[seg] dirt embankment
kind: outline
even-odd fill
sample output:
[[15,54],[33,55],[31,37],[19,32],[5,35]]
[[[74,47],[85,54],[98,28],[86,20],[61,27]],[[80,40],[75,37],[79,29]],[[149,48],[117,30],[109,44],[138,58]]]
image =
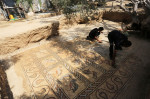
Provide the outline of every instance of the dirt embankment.
[[[131,16],[127,13],[123,12],[111,11],[106,11],[100,10],[95,13],[94,13],[89,16],[81,17],[78,13],[77,16],[70,21],[66,20],[66,19],[63,15],[59,21],[60,22],[55,22],[51,23],[46,26],[42,26],[37,28],[34,28],[29,31],[19,34],[15,35],[17,36],[8,37],[3,40],[0,41],[0,55],[2,55],[14,52],[15,51],[26,46],[30,43],[33,43],[38,42],[44,39],[46,39],[54,35],[58,35],[59,33],[59,28],[63,27],[64,26],[69,23],[76,24],[86,24],[84,23],[95,21],[102,22],[103,19],[117,22],[121,22],[125,20],[131,21]],[[42,22],[48,22],[50,21],[45,21],[45,19],[42,19]],[[24,31],[23,29],[22,31]],[[32,21],[31,22],[32,24]]]
[[59,35],[58,28],[59,30],[59,22],[54,22],[52,23],[48,24],[50,25],[45,26],[32,30],[29,31],[22,34],[20,34],[16,36],[12,37],[8,37],[5,39],[0,41],[0,55],[7,54],[12,52],[18,49],[22,48],[26,46],[30,43],[33,43],[38,42],[44,39],[47,39],[52,36]]
[[[26,46],[30,43],[34,43],[40,41],[44,39],[46,39],[54,35],[58,35],[59,33],[59,28],[63,27],[68,22],[63,15],[59,21],[59,22],[54,22],[47,24],[49,25],[38,27],[39,28],[34,28],[26,32],[16,35],[17,36],[8,37],[3,40],[1,40],[0,45],[0,55],[8,54],[9,53],[13,52],[18,49],[22,48]],[[92,21],[96,21],[100,22],[103,20],[101,19],[106,19],[110,20],[110,14],[112,18],[112,21],[119,21],[117,22],[124,20],[124,18],[126,18],[131,17],[128,14],[120,12],[116,13],[118,12],[104,12],[100,10],[99,12],[95,13],[88,17],[81,17],[81,16],[77,14],[77,18],[76,16],[72,21],[73,24],[82,24]],[[42,20],[42,22],[48,22],[50,21],[46,21]],[[24,31],[23,29],[22,31]],[[118,17],[115,17],[116,16]],[[60,23],[60,26],[59,24]]]

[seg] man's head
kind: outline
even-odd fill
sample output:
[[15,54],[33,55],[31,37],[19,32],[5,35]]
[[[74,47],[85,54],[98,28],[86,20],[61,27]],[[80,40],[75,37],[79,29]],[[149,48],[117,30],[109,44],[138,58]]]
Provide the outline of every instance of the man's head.
[[122,44],[123,47],[130,47],[132,45],[131,41],[126,40],[126,42],[125,40]]
[[103,27],[99,27],[98,29],[99,31],[103,31],[105,29]]

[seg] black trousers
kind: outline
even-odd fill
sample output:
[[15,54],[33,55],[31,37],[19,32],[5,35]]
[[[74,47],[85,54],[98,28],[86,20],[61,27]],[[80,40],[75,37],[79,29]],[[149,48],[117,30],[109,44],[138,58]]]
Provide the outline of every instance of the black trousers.
[[87,36],[87,38],[85,39],[92,41],[96,40],[95,39],[90,37],[91,36]]
[[111,35],[109,33],[108,35],[108,39],[110,44],[109,51],[109,56],[111,60],[113,57],[113,50],[114,46],[113,48],[114,42],[114,41]]
[[[119,42],[119,40],[118,42],[116,37],[116,39],[112,37],[112,34],[108,34],[108,39],[110,44],[109,51],[109,55],[111,60],[113,57],[113,53],[114,49],[117,50],[122,50],[122,48]],[[115,48],[114,46],[115,44]]]

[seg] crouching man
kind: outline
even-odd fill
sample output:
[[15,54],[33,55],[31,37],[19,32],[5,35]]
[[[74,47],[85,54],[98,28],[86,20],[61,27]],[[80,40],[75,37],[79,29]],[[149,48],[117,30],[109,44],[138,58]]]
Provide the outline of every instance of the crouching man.
[[103,27],[98,27],[100,28],[94,28],[94,29],[90,31],[89,35],[87,36],[87,40],[91,40],[92,41],[96,40],[100,43],[102,43],[101,39],[100,41],[99,38],[100,32],[101,34],[104,29]]

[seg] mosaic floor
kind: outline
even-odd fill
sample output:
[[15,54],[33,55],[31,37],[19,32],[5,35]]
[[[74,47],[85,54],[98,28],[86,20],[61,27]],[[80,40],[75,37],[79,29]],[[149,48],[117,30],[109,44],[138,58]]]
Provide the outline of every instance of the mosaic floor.
[[56,39],[47,44],[29,50],[13,57],[16,61],[15,65],[16,71],[19,76],[23,78],[23,84],[27,94],[31,94],[28,96],[24,95],[21,97],[29,97],[35,99],[35,98],[40,99],[111,99],[117,97],[121,91],[128,82],[133,76],[134,72],[133,72],[135,68],[132,67],[132,65],[137,65],[133,62],[138,60],[132,53],[122,56],[123,55],[118,56],[119,62],[116,58],[117,68],[115,69],[110,66],[110,62],[107,56],[108,52],[103,50],[108,50],[108,46],[104,46],[95,42],[91,42],[84,40],[77,40],[73,42],[61,42]]
[[[141,95],[139,91],[144,91],[144,88],[148,86],[138,88],[140,87],[139,82],[144,82],[145,79],[148,79],[149,68],[145,68],[150,66],[148,61],[150,52],[149,44],[146,40],[142,41],[139,39],[128,38],[132,41],[133,45],[128,49],[123,48],[122,52],[117,52],[116,61],[117,68],[112,68],[110,65],[110,61],[108,55],[109,48],[107,35],[111,30],[118,29],[120,30],[120,23],[116,23],[108,20],[103,20],[102,23],[95,21],[89,24],[80,24],[72,26],[64,25],[60,26],[59,30],[60,34],[59,37],[50,38],[49,43],[41,44],[41,42],[38,43],[40,46],[30,49],[21,49],[25,52],[20,52],[20,50],[14,53],[18,53],[21,53],[12,57],[8,57],[8,59],[4,60],[4,64],[6,68],[5,71],[0,68],[0,99],[63,99],[150,99],[145,97],[139,98]],[[104,42],[102,43],[90,42],[84,39],[92,28],[102,26],[105,28],[104,32],[100,35],[100,39]],[[41,19],[48,23],[49,18],[47,19]],[[141,84],[143,86],[143,84],[146,85],[146,82]],[[1,64],[2,61],[0,59],[0,66]],[[57,20],[56,18],[51,20]],[[148,71],[145,75],[144,73]]]

